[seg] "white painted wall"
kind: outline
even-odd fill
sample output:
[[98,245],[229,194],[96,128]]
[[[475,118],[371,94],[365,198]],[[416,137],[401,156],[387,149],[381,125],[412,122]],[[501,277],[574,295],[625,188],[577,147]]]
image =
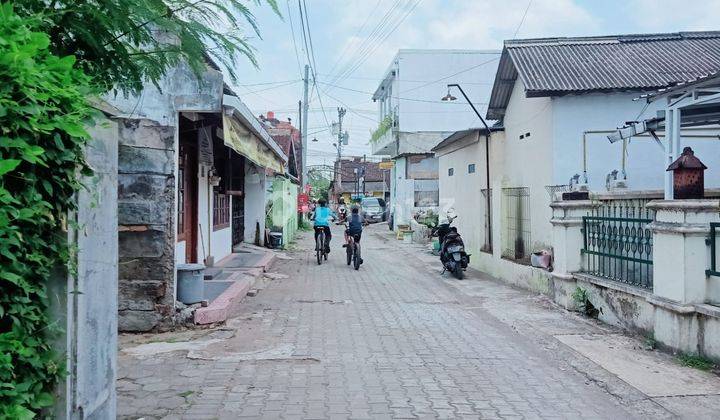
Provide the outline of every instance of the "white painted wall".
[[[656,116],[658,108],[663,106],[662,101],[649,104],[645,109],[645,101],[634,101],[640,94],[635,93],[624,93],[575,95],[553,98],[553,147],[556,158],[553,173],[553,184],[565,184],[573,174],[582,174],[582,133],[587,130],[612,130],[629,120],[641,120]],[[628,180],[628,188],[634,190],[663,189],[663,182],[666,165],[663,150],[648,136],[631,139],[628,145],[626,169]],[[611,145],[606,134],[596,134],[587,136],[588,152],[588,175],[590,190],[595,191],[605,191],[606,175],[613,170],[621,170],[622,146],[620,142]],[[702,139],[686,137],[683,141],[684,145],[692,147],[696,155],[710,168],[705,172],[706,187],[720,187],[720,142],[716,139]],[[703,134],[697,131],[684,130],[684,134],[692,135]]]
[[[508,106],[504,122],[505,130],[505,139],[500,145],[503,165],[495,164],[491,171],[491,179],[499,179],[501,188],[528,187],[530,195],[530,237],[532,251],[549,247],[552,236],[549,221],[551,217],[550,200],[544,186],[552,185],[553,151],[553,124],[552,113],[554,102],[549,98],[526,98],[523,84],[519,79],[515,84]],[[494,198],[502,199],[502,190],[494,189]],[[496,216],[502,216],[506,209],[502,209]],[[526,138],[520,139],[521,134]],[[502,225],[499,219],[497,224]],[[497,251],[501,250],[499,245]]]
[[244,242],[252,244],[254,242],[256,230],[256,224],[259,224],[260,230],[260,245],[264,245],[265,215],[266,191],[267,189],[265,172],[263,168],[259,168],[249,161],[246,161],[245,186],[245,215]]
[[[467,252],[471,254],[471,263],[476,259],[484,242],[485,220],[486,216],[484,198],[481,191],[484,187],[486,182],[485,169],[485,140],[483,135],[479,139],[477,133],[473,133],[453,145],[436,153],[439,159],[440,213],[446,213],[451,207],[458,217],[453,223],[458,229],[463,238]],[[475,164],[475,173],[469,173],[467,167],[471,164]],[[453,168],[453,176],[449,175],[449,168]]]
[[[452,102],[444,102],[439,99],[447,94],[447,83],[459,83],[481,113],[485,112],[500,56],[500,51],[460,50],[400,50],[397,55],[397,83],[392,93],[399,110],[399,130],[403,132],[437,131],[444,132],[452,132],[471,127],[477,127],[481,124],[477,117],[457,89],[451,91],[459,100]],[[454,74],[467,69],[471,69],[450,77]]]

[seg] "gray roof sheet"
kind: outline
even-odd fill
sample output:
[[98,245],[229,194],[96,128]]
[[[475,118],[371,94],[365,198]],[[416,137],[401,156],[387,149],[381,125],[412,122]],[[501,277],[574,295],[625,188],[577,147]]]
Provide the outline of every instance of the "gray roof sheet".
[[527,96],[550,96],[597,91],[646,91],[666,87],[720,70],[720,31],[704,32],[685,32],[665,34],[608,36],[600,37],[532,39],[506,41],[494,84],[487,115],[491,119],[501,118],[509,100],[515,80],[519,75],[525,86]]

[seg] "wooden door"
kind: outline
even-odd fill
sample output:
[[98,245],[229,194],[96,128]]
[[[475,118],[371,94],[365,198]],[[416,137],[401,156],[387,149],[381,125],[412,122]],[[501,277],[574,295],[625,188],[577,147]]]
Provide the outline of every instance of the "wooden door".
[[188,263],[197,263],[197,238],[198,232],[197,228],[198,190],[198,178],[197,149],[195,145],[182,142],[179,148],[178,171],[178,177],[177,181],[178,189],[178,200],[177,207],[178,211],[177,220],[177,242],[185,241],[185,261]]

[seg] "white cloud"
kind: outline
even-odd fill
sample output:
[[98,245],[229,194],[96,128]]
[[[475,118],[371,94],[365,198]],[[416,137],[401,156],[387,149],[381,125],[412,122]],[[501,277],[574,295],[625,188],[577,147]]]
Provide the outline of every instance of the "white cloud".
[[438,14],[429,23],[429,31],[435,39],[434,44],[446,48],[467,48],[484,49],[501,47],[503,40],[511,38],[522,21],[517,37],[526,38],[585,34],[596,29],[598,24],[591,14],[572,0],[536,0],[531,3],[524,21],[521,20],[528,5],[528,0],[485,0],[470,2],[456,1],[449,7],[447,12]]
[[702,30],[719,30],[718,17],[720,13],[720,0],[701,1],[697,0],[636,0],[635,2],[628,4],[629,13],[634,16],[641,32],[668,32]]

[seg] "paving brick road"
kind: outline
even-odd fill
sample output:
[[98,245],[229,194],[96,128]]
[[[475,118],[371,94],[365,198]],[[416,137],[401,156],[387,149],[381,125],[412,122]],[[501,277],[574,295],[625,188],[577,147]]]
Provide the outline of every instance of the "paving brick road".
[[[329,263],[318,266],[310,249],[312,237],[305,233],[296,250],[287,253],[295,259],[278,261],[271,271],[281,273],[266,280],[258,296],[245,298],[235,317],[225,325],[211,330],[177,333],[139,342],[135,337],[123,337],[123,350],[120,357],[119,412],[122,418],[217,419],[254,418],[316,419],[505,418],[600,418],[615,419],[639,417],[650,413],[609,391],[606,382],[589,378],[587,373],[572,367],[560,350],[539,344],[543,340],[518,331],[476,304],[479,300],[448,284],[458,280],[442,279],[413,248],[404,247],[389,239],[385,225],[371,227],[363,239],[365,263],[358,272],[346,266],[338,241],[341,232],[337,230]],[[472,275],[465,282],[478,282]]]

